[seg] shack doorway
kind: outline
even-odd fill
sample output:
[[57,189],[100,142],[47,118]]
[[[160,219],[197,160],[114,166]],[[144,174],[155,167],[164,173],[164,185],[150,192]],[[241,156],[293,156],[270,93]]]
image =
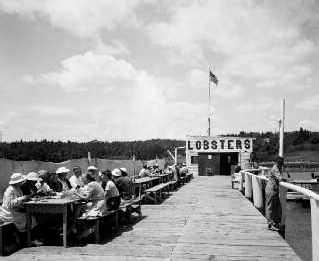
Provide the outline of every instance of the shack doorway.
[[198,172],[199,176],[203,176],[224,175],[231,175],[232,170],[238,163],[238,152],[232,152],[230,153],[200,153],[198,154],[199,158],[198,163]]

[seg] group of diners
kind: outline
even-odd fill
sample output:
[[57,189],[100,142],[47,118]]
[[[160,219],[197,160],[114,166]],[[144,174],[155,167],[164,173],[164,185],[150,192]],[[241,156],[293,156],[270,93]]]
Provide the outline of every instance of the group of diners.
[[142,169],[140,171],[138,176],[139,178],[157,176],[165,173],[167,174],[171,174],[173,178],[173,180],[175,180],[180,181],[178,180],[182,177],[185,177],[188,172],[188,170],[185,163],[183,163],[179,165],[176,164],[167,166],[168,167],[164,170],[160,169],[159,164],[151,165],[144,164]]
[[[118,209],[122,200],[126,200],[131,199],[132,193],[132,181],[127,172],[127,168],[117,168],[112,171],[103,169],[100,171],[94,166],[89,166],[86,172],[82,174],[82,170],[78,165],[72,168],[72,176],[70,170],[65,167],[60,167],[54,172],[49,172],[45,170],[41,170],[37,172],[31,172],[25,175],[21,173],[13,173],[10,178],[9,185],[4,192],[2,205],[0,209],[0,220],[5,221],[12,221],[16,226],[18,233],[18,239],[21,243],[26,242],[26,228],[27,218],[24,206],[24,202],[33,201],[44,197],[51,198],[75,197],[84,202],[71,209],[68,222],[69,232],[76,234],[75,220],[80,217],[95,216],[103,215],[109,211]],[[31,216],[31,244],[34,246],[42,245],[43,233],[43,228],[49,224],[53,224],[57,217],[53,215],[40,214]],[[57,230],[62,229],[57,226]]]

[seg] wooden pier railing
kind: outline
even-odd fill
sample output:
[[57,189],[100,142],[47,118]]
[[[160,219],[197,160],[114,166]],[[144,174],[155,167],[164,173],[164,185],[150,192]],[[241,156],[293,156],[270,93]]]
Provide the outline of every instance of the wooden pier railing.
[[[312,244],[312,260],[319,260],[319,195],[311,190],[283,181],[278,184],[280,185],[279,190],[280,201],[282,206],[282,220],[281,225],[285,228],[286,210],[286,197],[288,189],[302,194],[310,199],[311,213],[311,222]],[[265,213],[265,191],[264,189],[269,179],[265,175],[270,169],[265,167],[260,169],[251,169],[243,170],[238,173],[238,189],[244,194],[246,198],[252,201],[254,205],[260,212]]]

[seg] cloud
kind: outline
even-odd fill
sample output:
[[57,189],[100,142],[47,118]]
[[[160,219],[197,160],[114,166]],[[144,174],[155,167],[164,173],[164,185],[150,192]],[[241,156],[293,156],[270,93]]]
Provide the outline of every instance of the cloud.
[[123,81],[130,81],[136,77],[137,72],[133,67],[133,66],[124,60],[115,58],[111,55],[100,50],[87,51],[83,54],[75,55],[61,62],[61,69],[58,71],[50,72],[45,74],[33,76],[28,74],[23,78],[28,80],[27,82],[32,84],[36,82],[42,84],[53,86],[57,86],[68,92],[88,91],[89,90],[114,88],[114,84],[118,85]]
[[299,109],[306,110],[319,110],[319,95],[314,95],[314,96],[306,98],[302,101],[296,104],[295,107]]
[[14,0],[2,0],[0,6],[3,12],[8,13],[14,13],[34,19],[38,17],[48,19],[53,26],[64,29],[70,33],[80,37],[85,37],[94,38],[98,36],[99,32],[103,29],[112,30],[118,25],[134,27],[138,24],[134,11],[139,1],[135,0],[126,1],[96,0],[94,2],[87,0],[70,0],[66,1],[62,0],[30,0],[26,1]]
[[163,5],[169,15],[167,20],[156,20],[146,27],[146,31],[153,42],[169,49],[171,53],[171,59],[184,64],[187,58],[195,64],[203,64],[208,63],[215,66],[221,76],[233,83],[240,81],[249,80],[253,81],[258,88],[270,88],[283,87],[290,91],[297,91],[312,86],[313,67],[309,60],[317,50],[316,45],[302,34],[302,26],[315,15],[312,2],[290,1],[294,3],[283,1],[272,5],[265,2],[241,1],[227,1],[217,0],[215,1],[178,1],[169,6]]

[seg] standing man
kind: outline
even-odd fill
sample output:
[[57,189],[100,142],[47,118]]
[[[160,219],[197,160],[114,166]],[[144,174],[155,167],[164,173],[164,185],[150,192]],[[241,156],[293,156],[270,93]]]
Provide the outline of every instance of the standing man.
[[282,213],[281,205],[279,195],[279,182],[283,180],[283,167],[284,161],[283,157],[278,156],[276,162],[272,168],[268,177],[269,179],[265,189],[266,197],[266,207],[265,212],[269,230],[279,231],[279,225],[281,221]]

